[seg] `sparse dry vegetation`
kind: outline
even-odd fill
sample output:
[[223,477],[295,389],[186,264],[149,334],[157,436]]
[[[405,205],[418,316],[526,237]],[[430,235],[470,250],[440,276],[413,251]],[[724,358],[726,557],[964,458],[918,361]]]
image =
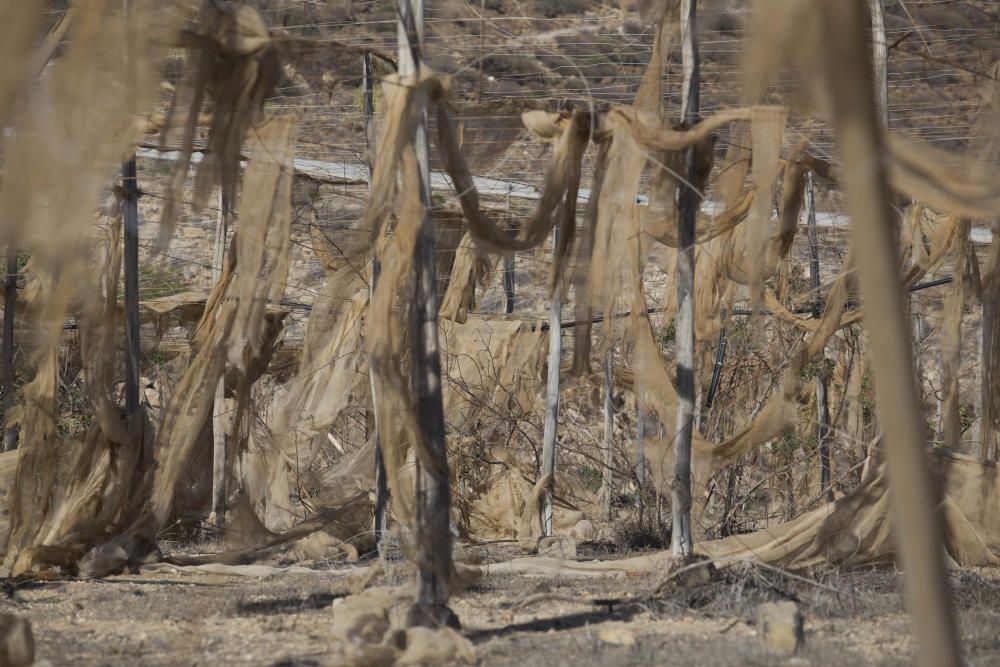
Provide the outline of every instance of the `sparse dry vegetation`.
[[1000,544],[995,473],[1000,407],[999,11],[994,2],[700,0],[695,33],[686,32],[690,2],[428,1],[414,70],[399,54],[396,3],[306,0],[66,2],[2,6],[0,242],[11,251],[0,406],[13,450],[0,454],[5,611],[31,621],[37,664],[658,664],[782,664],[791,659],[768,641],[758,605],[792,600],[806,620],[795,664],[959,664],[993,664]]

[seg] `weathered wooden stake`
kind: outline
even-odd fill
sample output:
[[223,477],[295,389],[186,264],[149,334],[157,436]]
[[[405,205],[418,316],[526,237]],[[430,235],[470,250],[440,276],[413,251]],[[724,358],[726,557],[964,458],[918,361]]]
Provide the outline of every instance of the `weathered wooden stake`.
[[[830,502],[834,499],[831,484],[831,456],[830,452],[831,440],[831,431],[829,425],[828,375],[826,368],[826,349],[820,355],[820,364],[815,378],[818,428],[817,438],[820,462],[820,487],[822,492]],[[817,320],[822,316],[823,306],[820,294],[821,282],[819,252],[814,194],[813,174],[807,172],[806,200],[808,231],[808,236],[810,247],[810,270],[811,288],[813,292],[813,315]]]
[[126,415],[132,415],[139,407],[139,371],[140,354],[138,248],[138,192],[136,159],[134,153],[122,166],[124,252],[123,256],[124,272],[124,309],[125,313],[126,361],[125,393]]
[[[5,283],[5,291],[3,331],[2,363],[3,403],[5,416],[9,414],[15,405],[15,380],[13,360],[14,352],[14,331],[17,295],[17,280],[18,274],[16,246],[11,242],[8,247]],[[4,429],[3,451],[8,452],[17,448],[18,438],[18,428],[11,426]]]
[[[382,450],[375,407],[378,399],[374,375],[370,375],[372,406],[366,422],[373,425],[375,448],[375,503],[374,528],[377,545],[380,541],[388,528],[389,510],[389,491],[387,474],[382,454]],[[374,72],[371,52],[365,52],[362,59],[363,79],[363,113],[368,165],[370,171],[375,162],[376,140],[374,118]],[[370,285],[370,296],[373,296],[380,271],[380,266],[374,248],[375,239],[371,239],[373,243],[372,258],[372,271]],[[369,190],[373,179],[369,178]]]
[[[420,175],[421,193],[424,215],[414,253],[414,291],[410,311],[410,333],[412,376],[416,410],[425,445],[442,470],[448,470],[443,409],[438,333],[438,304],[436,290],[434,236],[431,214],[431,188],[426,116],[415,132],[414,144]],[[417,598],[407,617],[407,625],[455,625],[458,621],[448,607],[448,579],[452,572],[452,537],[449,518],[450,492],[448,476],[438,474],[417,463],[415,532],[416,536]],[[398,0],[399,73],[403,78],[419,72],[423,35],[424,13],[423,0]]]
[[883,0],[869,0],[871,18],[874,73],[874,83],[876,106],[883,128],[888,128],[888,77],[887,70],[888,50],[884,15]]
[[636,476],[639,489],[638,495],[640,504],[642,499],[642,489],[645,479],[645,449],[646,427],[646,419],[645,402],[643,394],[643,390],[641,386],[637,386],[636,395],[637,414],[636,421],[636,449],[637,453],[636,468]]
[[[694,367],[695,357],[694,287],[695,255],[694,249],[696,216],[700,203],[700,194],[692,188],[696,181],[697,150],[692,146],[686,152],[686,174],[689,185],[682,188],[679,200],[680,211],[678,237],[677,275],[676,339],[677,403],[674,472],[671,491],[672,513],[672,553],[675,558],[686,559],[692,554],[691,508],[691,452],[695,407]],[[698,121],[700,82],[699,56],[697,34],[697,0],[683,0],[681,9],[683,46],[682,51],[684,77],[683,94],[683,120],[691,126]]]
[[[552,294],[550,306],[548,365],[546,399],[546,409],[543,434],[542,477],[552,476],[553,481],[546,490],[542,510],[542,533],[547,536],[553,535],[553,497],[557,430],[559,407],[560,371],[562,349],[561,342],[561,284],[557,284]],[[558,226],[553,231],[553,258],[559,244]]]
[[[512,253],[511,255],[504,257],[503,262],[504,267],[503,272],[503,286],[505,294],[505,314],[514,314],[515,284],[515,255]],[[506,210],[509,216],[510,206],[510,196],[512,187],[509,183],[505,202]]]
[[602,472],[601,503],[602,521],[611,521],[611,510],[613,475],[613,444],[614,422],[613,389],[614,353],[613,349],[609,349],[604,361],[604,431],[603,452],[604,456]]
[[[225,372],[219,378],[215,390],[212,413],[213,455],[212,482],[212,503],[209,524],[224,526],[227,500],[226,487],[226,440],[224,415],[225,409]],[[219,207],[214,244],[212,275],[213,283],[217,284],[222,275],[226,256],[227,240],[231,215],[229,197],[225,191],[220,190]]]

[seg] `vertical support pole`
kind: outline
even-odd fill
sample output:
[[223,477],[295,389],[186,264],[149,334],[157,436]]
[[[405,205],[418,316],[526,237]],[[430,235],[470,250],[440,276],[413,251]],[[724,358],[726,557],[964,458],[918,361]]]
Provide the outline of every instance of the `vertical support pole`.
[[126,414],[131,416],[139,407],[139,369],[140,347],[139,324],[138,233],[138,193],[136,159],[134,153],[122,166],[122,175],[124,227],[124,308],[125,312],[126,362],[125,394]]
[[[543,436],[542,469],[542,478],[551,477],[552,481],[546,489],[542,510],[542,531],[545,536],[551,536],[553,531],[553,497],[557,430],[559,407],[560,373],[562,346],[561,311],[562,307],[561,278],[559,278],[551,297],[549,323],[549,346],[547,362],[548,367],[546,397],[546,407]],[[558,225],[553,231],[553,258],[560,243]]]
[[884,13],[883,0],[869,0],[871,17],[874,83],[876,107],[883,129],[889,125],[887,62],[888,56],[888,51]]
[[[138,249],[138,201],[139,197],[136,156],[134,152],[122,165],[123,217],[124,308],[126,345],[125,354],[125,365],[126,369],[125,388],[126,415],[130,416],[139,409],[139,367],[140,343],[139,310]],[[134,63],[129,56],[132,46],[129,38],[124,55],[125,81],[130,90],[134,87],[135,79]],[[130,0],[122,0],[122,10],[127,35],[131,35],[129,23],[131,9]]]
[[[720,330],[718,346],[708,393],[705,403],[703,413],[706,422],[714,403],[721,380],[721,373],[723,366],[728,345],[728,339],[724,325]],[[702,432],[704,432],[706,424],[702,423]],[[723,311],[723,320],[725,317],[725,311]]]
[[[830,447],[831,433],[829,425],[829,406],[828,391],[829,381],[826,369],[826,349],[820,355],[820,366],[815,379],[818,429],[817,438],[820,462],[820,483],[821,491],[830,502],[834,500],[831,484],[831,458]],[[806,201],[809,245],[810,245],[810,277],[813,294],[813,317],[818,320],[822,315],[823,305],[820,293],[821,282],[819,252],[814,193],[813,173],[807,172]]]
[[[515,254],[503,258],[504,267],[503,272],[503,286],[505,294],[505,314],[514,314],[515,282]],[[508,217],[510,210],[510,198],[512,186],[508,183],[505,204]]]
[[613,393],[614,352],[613,348],[608,350],[604,363],[604,431],[603,452],[604,456],[602,472],[601,507],[602,521],[610,521],[611,515],[614,453],[613,448],[614,418]]
[[995,419],[993,390],[994,342],[993,338],[996,334],[997,318],[1000,313],[1000,279],[996,274],[1000,256],[1000,222],[995,220],[991,223],[992,245],[988,257],[987,269],[992,276],[987,283],[983,285],[980,349],[980,439],[980,459],[989,460],[996,458],[997,435],[994,426]]
[[[13,360],[14,352],[14,331],[17,295],[17,279],[18,275],[17,258],[17,252],[15,244],[11,241],[8,246],[5,285],[4,317],[3,326],[2,363],[3,403],[5,418],[15,406],[15,381]],[[3,451],[8,452],[17,448],[18,438],[18,428],[11,426],[4,429]]]
[[[414,253],[414,291],[410,311],[411,369],[416,411],[425,445],[435,460],[438,470],[428,470],[418,462],[416,479],[416,544],[417,596],[415,604],[408,614],[407,625],[457,625],[457,619],[448,607],[448,579],[453,571],[452,540],[449,517],[450,498],[438,334],[438,305],[436,287],[433,228],[431,214],[431,188],[426,112],[423,121],[418,126],[413,139],[421,183],[420,195],[424,213]],[[419,73],[423,34],[424,12],[423,0],[398,0],[399,74],[404,78]]]
[[641,503],[641,494],[645,479],[645,449],[646,427],[646,414],[645,401],[642,386],[638,385],[636,395],[637,410],[636,439],[636,450],[637,454],[636,467],[636,476],[639,489],[639,497]]
[[[387,474],[384,462],[375,407],[378,399],[374,376],[370,376],[372,408],[366,421],[373,425],[375,448],[375,502],[374,527],[376,542],[379,545],[388,528],[389,510],[389,491]],[[374,119],[374,72],[371,52],[365,52],[362,59],[363,77],[363,111],[366,146],[366,156],[370,173],[375,161],[376,141]],[[380,271],[380,265],[374,250],[374,244],[376,239],[372,239],[372,270],[370,284],[370,297],[374,294]],[[371,178],[369,178],[369,190],[371,186]]]
[[485,26],[486,18],[485,16],[486,4],[485,0],[481,0],[480,5],[479,39],[478,84],[478,98],[482,99],[483,89],[483,61],[485,58]]
[[[694,296],[695,253],[694,249],[696,216],[699,205],[699,195],[690,185],[681,189],[677,265],[676,350],[677,380],[677,401],[674,473],[671,490],[672,512],[672,554],[676,559],[687,560],[692,552],[691,509],[692,503],[691,480],[691,451],[695,408],[694,365],[695,359]],[[700,84],[700,73],[697,34],[697,0],[683,0],[681,11],[683,47],[682,52],[684,78],[683,93],[683,121],[693,126],[698,120]],[[696,149],[693,145],[686,152],[686,176],[690,184],[696,183]]]
[[824,67],[832,124],[844,166],[843,184],[849,213],[853,221],[852,232],[863,296],[862,311],[870,337],[872,366],[879,391],[878,409],[882,426],[894,533],[906,584],[908,608],[913,616],[917,663],[926,667],[956,667],[962,662],[948,576],[944,560],[942,521],[926,454],[926,440],[914,374],[910,333],[905,310],[905,295],[899,280],[894,214],[889,197],[884,148],[870,74],[870,59],[862,48],[867,9],[863,0],[818,1],[812,4],[825,33],[824,48],[819,51]]
[[[212,479],[212,505],[208,523],[220,527],[224,526],[225,520],[227,495],[225,474],[226,470],[226,438],[223,414],[225,410],[225,372],[219,377],[215,390],[212,413],[213,456]],[[216,285],[221,278],[225,264],[227,241],[230,218],[230,206],[229,197],[225,190],[220,190],[219,206],[213,252],[212,279]]]

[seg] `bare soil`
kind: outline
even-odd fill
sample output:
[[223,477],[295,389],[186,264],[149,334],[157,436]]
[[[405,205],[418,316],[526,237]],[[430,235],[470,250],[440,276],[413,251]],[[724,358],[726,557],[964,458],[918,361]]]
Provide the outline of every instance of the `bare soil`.
[[[813,583],[742,565],[675,585],[657,599],[634,603],[591,605],[591,599],[634,598],[656,588],[659,576],[590,579],[486,574],[478,585],[453,599],[452,604],[483,665],[545,666],[578,665],[904,665],[912,663],[914,646],[902,605],[899,573],[891,567],[844,572],[826,571],[805,574]],[[238,576],[169,569],[102,580],[38,581],[7,585],[0,609],[29,618],[34,630],[40,665],[328,665],[335,648],[330,632],[336,598],[348,595],[359,568],[316,563],[307,573],[300,568],[264,577]],[[1000,618],[1000,570],[962,570],[952,574],[964,648],[969,665],[1000,665],[1000,640],[995,631]],[[806,645],[800,656],[782,657],[766,652],[755,625],[755,609],[761,601],[797,600],[805,619]],[[385,572],[370,584],[401,585],[412,579],[406,564],[384,563]],[[484,562],[508,560],[514,553],[503,545],[483,549]],[[549,593],[552,598],[526,607],[519,606],[530,594]]]

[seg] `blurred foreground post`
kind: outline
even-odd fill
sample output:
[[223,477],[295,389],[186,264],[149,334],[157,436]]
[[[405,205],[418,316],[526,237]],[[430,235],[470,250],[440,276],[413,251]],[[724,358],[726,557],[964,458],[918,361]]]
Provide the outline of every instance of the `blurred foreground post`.
[[[426,110],[424,119],[417,127],[413,141],[419,172],[423,220],[414,251],[414,290],[410,310],[411,371],[416,414],[423,440],[440,471],[428,470],[417,462],[415,535],[416,539],[417,600],[408,614],[407,625],[457,625],[457,619],[448,607],[448,579],[452,571],[452,537],[449,520],[450,498],[438,335],[438,303],[436,291],[434,245]],[[399,75],[404,79],[419,73],[423,34],[424,12],[423,0],[398,0]]]
[[[701,197],[695,190],[697,157],[695,145],[687,149],[685,160],[687,184],[680,189],[677,264],[676,348],[677,400],[674,471],[671,490],[672,514],[672,553],[675,558],[686,559],[692,554],[691,508],[691,452],[695,406],[694,368],[695,352],[694,282],[695,264],[694,244],[696,219]],[[682,35],[683,42],[682,53],[684,75],[682,120],[691,127],[698,121],[700,74],[697,34],[697,0],[683,0],[681,5]]]
[[927,459],[922,413],[914,374],[905,296],[898,277],[894,212],[890,204],[882,137],[865,34],[867,11],[865,0],[817,0],[814,4],[825,38],[821,54],[838,147],[844,164],[843,181],[852,228],[863,299],[864,325],[871,337],[872,365],[878,390],[878,407],[884,431],[885,452],[895,536],[905,576],[909,609],[913,617],[917,662],[924,666],[945,667],[960,665],[958,636],[943,555],[943,529]]

